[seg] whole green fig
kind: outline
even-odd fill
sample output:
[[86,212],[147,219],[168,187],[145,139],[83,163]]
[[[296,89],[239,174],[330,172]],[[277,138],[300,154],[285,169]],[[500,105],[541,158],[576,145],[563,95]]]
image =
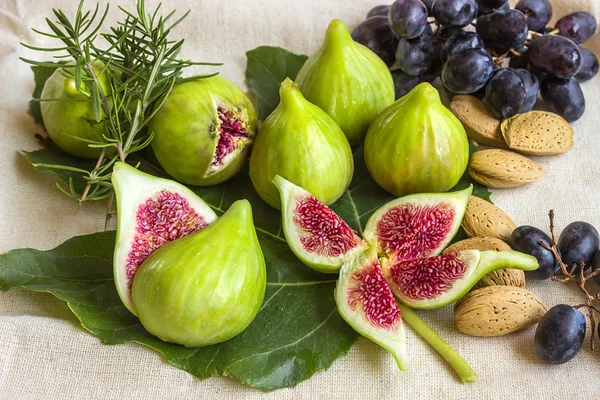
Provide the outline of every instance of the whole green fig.
[[162,168],[177,180],[186,184],[206,186],[220,183],[231,178],[239,172],[245,162],[257,130],[257,119],[252,103],[240,88],[228,80],[219,76],[184,82],[173,88],[162,107],[150,122],[148,129],[156,135],[150,144]]
[[300,71],[296,79],[302,92],[307,100],[321,108],[335,120],[347,137],[351,145],[356,145],[362,141],[371,123],[379,113],[394,102],[395,92],[392,76],[387,66],[378,56],[365,46],[354,42],[347,28],[341,20],[333,20],[327,30],[324,42],[319,50],[309,58]]
[[[105,122],[93,123],[89,122],[96,120],[91,99],[85,92],[88,88],[83,84],[78,90],[73,76],[74,72],[74,66],[66,66],[55,70],[45,83],[41,95],[42,101],[40,105],[45,128],[53,142],[64,151],[77,157],[88,158],[95,158],[100,155],[101,149],[89,147],[87,142],[82,140],[99,141],[106,133]],[[92,65],[104,94],[108,97],[111,95],[111,87],[109,83],[108,73],[101,62],[97,61]],[[105,118],[102,114],[100,119]]]
[[140,321],[147,330],[164,341],[176,343],[189,347],[198,347],[223,342],[242,332],[255,318],[263,301],[266,287],[266,271],[265,262],[254,227],[250,203],[245,199],[234,203],[226,213],[206,228],[161,246],[144,261],[135,275],[132,287],[132,298]]
[[254,145],[250,160],[250,178],[260,197],[273,207],[281,209],[281,202],[278,190],[272,181],[275,176],[279,175],[310,192],[319,200],[328,205],[332,204],[342,195],[349,185],[352,178],[354,167],[352,151],[348,141],[339,127],[323,110],[307,101],[302,95],[297,85],[288,78],[280,86],[280,104],[262,125]]
[[428,83],[422,83],[381,113],[373,122],[366,136],[364,148],[365,163],[371,175],[381,187],[397,197],[413,193],[442,192],[447,191],[456,185],[464,173],[467,166],[469,155],[469,146],[467,136],[462,124],[441,102],[438,91]]

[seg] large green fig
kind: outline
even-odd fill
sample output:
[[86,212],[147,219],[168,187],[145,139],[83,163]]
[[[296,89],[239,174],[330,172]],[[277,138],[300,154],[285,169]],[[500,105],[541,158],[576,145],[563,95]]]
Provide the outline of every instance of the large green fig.
[[184,82],[174,87],[163,105],[149,125],[149,130],[156,135],[151,144],[158,161],[164,170],[180,182],[193,185],[213,185],[229,179],[238,173],[244,164],[257,130],[257,119],[252,103],[241,89],[225,78],[215,76],[198,80]]
[[164,341],[176,343],[189,347],[205,346],[225,341],[239,334],[250,324],[257,314],[263,301],[266,287],[266,266],[253,223],[251,205],[246,199],[234,203],[224,215],[204,229],[163,245],[142,263],[133,280],[132,296],[140,321],[147,330]]
[[371,123],[379,113],[394,102],[395,92],[392,76],[387,66],[378,56],[365,46],[354,42],[347,28],[341,20],[333,20],[327,30],[324,42],[319,50],[307,60],[297,76],[297,81],[302,92],[308,101],[320,107],[336,121],[352,145],[361,143]]
[[[75,67],[69,66],[56,69],[46,82],[41,93],[42,101],[40,105],[42,116],[46,130],[53,141],[59,148],[72,155],[84,158],[95,158],[100,155],[101,149],[89,147],[85,140],[99,141],[106,133],[105,123],[100,121],[105,115],[100,115],[99,123],[90,123],[96,120],[90,96],[84,92],[89,89],[83,84],[78,90],[73,76]],[[104,64],[98,61],[93,64],[93,68],[98,77],[98,81],[104,93],[108,98],[111,94],[111,88]]]
[[256,139],[250,160],[250,177],[257,192],[266,202],[277,209],[281,207],[280,195],[272,180],[277,174],[310,192],[319,200],[327,205],[334,203],[344,192],[350,184],[354,168],[352,150],[345,136],[337,124],[322,110],[304,98],[297,85],[288,78],[282,84],[280,90],[281,102],[275,110],[264,122]]
[[422,83],[381,113],[373,122],[366,136],[364,148],[365,163],[371,175],[381,187],[396,196],[401,196],[414,193],[445,192],[455,186],[466,170],[469,156],[469,146],[467,136],[462,124],[441,102],[438,91],[428,83]]

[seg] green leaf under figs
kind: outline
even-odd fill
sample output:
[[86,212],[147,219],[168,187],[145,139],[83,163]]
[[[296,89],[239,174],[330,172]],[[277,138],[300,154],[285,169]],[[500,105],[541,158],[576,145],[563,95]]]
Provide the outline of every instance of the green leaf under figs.
[[[56,69],[42,66],[35,65],[31,67],[34,77],[35,86],[33,94],[33,99],[39,99],[41,95],[43,87],[47,79],[53,74]],[[33,117],[38,124],[44,125],[42,117],[40,103],[39,101],[31,100],[29,103],[29,112]]]

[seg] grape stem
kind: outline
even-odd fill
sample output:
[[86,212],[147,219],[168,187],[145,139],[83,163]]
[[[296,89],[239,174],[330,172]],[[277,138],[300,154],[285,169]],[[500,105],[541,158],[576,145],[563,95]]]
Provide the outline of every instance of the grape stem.
[[561,273],[565,278],[553,277],[553,280],[566,283],[570,282],[574,282],[585,296],[588,302],[573,307],[577,309],[582,308],[587,308],[588,312],[588,316],[591,324],[591,349],[594,350],[595,346],[594,340],[596,327],[595,313],[600,314],[600,309],[594,305],[594,301],[600,301],[600,291],[591,295],[586,287],[586,283],[591,279],[600,274],[600,270],[584,273],[585,262],[579,262],[579,271],[576,271],[578,264],[574,263],[569,267],[563,262],[558,252],[557,243],[554,226],[554,210],[550,210],[549,214],[552,243],[550,247],[542,239],[540,242],[542,246],[552,252],[560,267]]
[[471,367],[458,352],[454,349],[432,329],[410,308],[400,303],[399,306],[403,320],[420,336],[440,354],[450,365],[456,372],[463,384],[477,382],[478,376]]

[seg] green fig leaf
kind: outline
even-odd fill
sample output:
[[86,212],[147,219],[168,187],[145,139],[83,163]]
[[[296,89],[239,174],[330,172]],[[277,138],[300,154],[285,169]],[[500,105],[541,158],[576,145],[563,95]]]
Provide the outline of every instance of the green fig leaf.
[[255,97],[257,104],[259,120],[264,120],[267,116],[273,112],[279,103],[279,88],[281,83],[287,78],[294,80],[297,74],[302,66],[308,58],[306,55],[297,55],[279,47],[261,46],[246,53],[248,59],[247,63],[246,76],[247,84],[251,92]]
[[[39,99],[41,96],[42,90],[47,79],[54,73],[55,69],[50,67],[34,65],[31,68],[33,72],[35,85],[33,95],[32,93],[33,98],[29,103],[29,108],[28,112],[32,115],[36,122],[42,125],[44,125],[41,112],[40,102],[33,99]],[[61,64],[60,62],[55,64]]]

